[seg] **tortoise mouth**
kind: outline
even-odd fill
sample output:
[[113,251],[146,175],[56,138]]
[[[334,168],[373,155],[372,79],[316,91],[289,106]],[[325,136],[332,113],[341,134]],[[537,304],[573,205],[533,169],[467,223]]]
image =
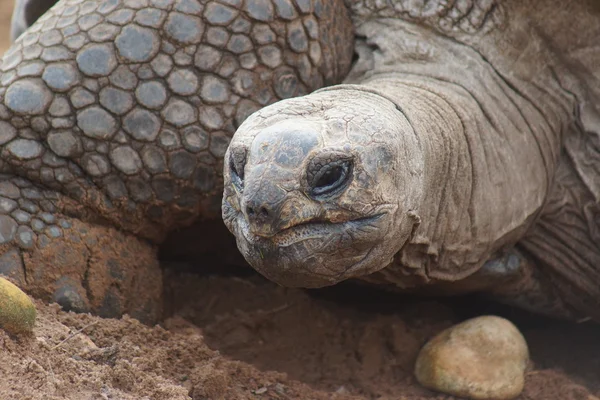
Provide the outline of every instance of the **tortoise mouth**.
[[370,227],[371,230],[375,230],[378,221],[383,217],[385,213],[379,213],[374,215],[345,221],[336,222],[320,220],[311,220],[302,222],[285,228],[269,236],[258,235],[251,232],[248,222],[243,217],[239,219],[240,226],[240,230],[245,240],[254,245],[267,241],[272,245],[282,248],[289,247],[304,241],[317,240],[332,235],[348,233],[354,238],[356,238],[349,233],[357,231],[364,227]]
[[283,286],[290,287],[316,288],[332,285],[347,279],[364,275],[382,267],[378,258],[385,234],[388,230],[389,222],[384,212],[343,222],[309,221],[287,228],[270,237],[264,237],[253,234],[244,218],[237,218],[234,228],[239,249],[251,266],[267,278]]

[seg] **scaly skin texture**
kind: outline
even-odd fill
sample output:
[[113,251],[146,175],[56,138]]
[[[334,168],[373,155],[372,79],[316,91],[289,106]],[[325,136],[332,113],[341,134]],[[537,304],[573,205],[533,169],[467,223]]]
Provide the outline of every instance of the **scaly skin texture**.
[[279,99],[306,94],[314,89],[340,81],[349,68],[353,46],[350,20],[341,3],[315,0],[254,0],[240,1],[152,0],[66,0],[57,4],[16,41],[2,59],[0,81],[0,173],[4,174],[0,186],[0,221],[1,257],[11,261],[1,267],[32,295],[61,303],[65,308],[114,316],[127,312],[145,320],[154,320],[160,312],[161,277],[154,246],[162,241],[168,232],[200,218],[218,217],[222,188],[222,160],[234,129],[252,112]]
[[[421,10],[414,2],[390,1],[349,0],[357,33],[358,59],[345,82],[353,85],[328,88],[299,99],[286,100],[256,112],[238,129],[230,147],[223,204],[224,220],[237,239],[240,250],[253,266],[270,278],[287,286],[325,286],[353,277],[379,284],[392,284],[405,290],[452,294],[483,290],[504,301],[556,316],[591,316],[600,320],[600,291],[596,284],[600,276],[599,208],[600,200],[599,142],[598,85],[593,59],[583,52],[595,45],[587,31],[567,40],[563,22],[575,16],[591,20],[594,33],[600,31],[600,10],[590,1],[566,5],[551,0],[532,3],[479,1],[427,2]],[[299,154],[293,152],[294,131],[313,138],[314,144]],[[329,179],[311,180],[314,157],[325,157],[334,150],[337,158],[318,165],[317,173]],[[340,169],[338,159],[350,158],[348,166]],[[300,207],[302,214],[288,211]]]

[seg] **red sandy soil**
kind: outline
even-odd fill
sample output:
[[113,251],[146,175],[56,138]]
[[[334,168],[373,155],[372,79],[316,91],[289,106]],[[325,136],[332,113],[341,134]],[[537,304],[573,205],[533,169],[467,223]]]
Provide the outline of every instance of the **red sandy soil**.
[[413,364],[419,349],[428,339],[446,327],[472,316],[492,313],[510,318],[526,335],[532,356],[532,365],[527,374],[525,391],[518,399],[553,400],[598,400],[600,393],[600,326],[589,323],[569,324],[541,318],[472,298],[443,300],[409,298],[352,284],[312,291],[281,288],[250,272],[241,275],[203,275],[166,270],[166,296],[167,318],[157,326],[147,327],[127,317],[117,320],[59,311],[58,307],[37,302],[38,322],[32,335],[12,338],[0,330],[0,399],[275,399],[364,399],[449,400],[455,398],[436,394],[420,387],[412,375]]

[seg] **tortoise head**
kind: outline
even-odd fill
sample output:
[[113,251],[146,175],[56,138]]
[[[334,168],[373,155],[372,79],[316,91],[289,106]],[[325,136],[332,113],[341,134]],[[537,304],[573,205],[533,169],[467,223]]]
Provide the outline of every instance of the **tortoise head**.
[[225,158],[224,179],[223,218],[230,231],[236,236],[238,247],[248,262],[266,277],[284,286],[321,287],[374,272],[389,265],[394,255],[408,239],[415,223],[410,212],[419,201],[423,166],[416,138],[409,123],[391,102],[373,94],[362,93],[360,102],[353,102],[352,90],[314,93],[305,97],[281,101],[254,114],[243,123],[234,136]]

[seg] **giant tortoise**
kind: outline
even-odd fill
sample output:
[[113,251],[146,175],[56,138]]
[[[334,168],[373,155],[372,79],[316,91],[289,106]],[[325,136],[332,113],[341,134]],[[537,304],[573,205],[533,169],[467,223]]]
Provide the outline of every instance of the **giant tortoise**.
[[480,292],[534,311],[567,318],[600,317],[600,48],[600,7],[596,1],[435,0],[62,0],[33,23],[46,8],[44,0],[25,0],[15,10],[13,35],[19,37],[2,60],[0,83],[1,200],[0,204],[1,272],[11,276],[32,295],[60,303],[64,308],[113,316],[126,312],[149,321],[160,313],[161,275],[155,251],[167,233],[194,221],[215,219],[221,213],[247,262],[270,279],[285,286],[320,287],[353,278],[407,291],[438,294]]

